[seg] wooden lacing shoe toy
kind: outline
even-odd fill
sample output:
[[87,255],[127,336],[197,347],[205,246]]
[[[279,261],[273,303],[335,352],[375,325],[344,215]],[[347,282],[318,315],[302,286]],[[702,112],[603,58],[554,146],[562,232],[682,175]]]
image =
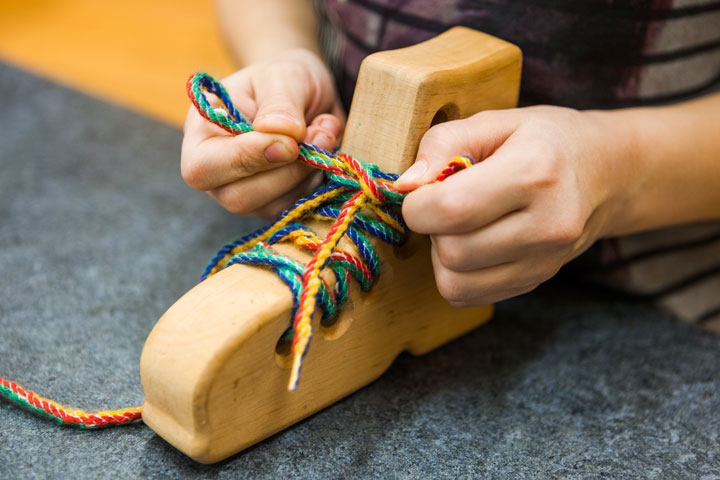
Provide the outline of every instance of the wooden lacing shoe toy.
[[[414,47],[370,55],[362,65],[341,154],[330,153],[301,143],[299,159],[326,171],[330,181],[283,215],[276,223],[222,248],[202,277],[208,278],[181,298],[160,320],[148,338],[141,357],[141,376],[146,398],[144,406],[95,412],[68,408],[0,377],[0,395],[63,424],[92,429],[142,420],[173,445],[199,462],[217,462],[295,423],[378,378],[402,350],[420,355],[486,322],[493,308],[452,309],[439,295],[434,284],[427,237],[413,235],[408,238],[398,209],[404,195],[394,189],[391,182],[413,162],[421,136],[435,122],[466,117],[481,110],[515,106],[519,87],[521,54],[515,46],[475,31],[458,27]],[[194,104],[207,119],[236,135],[251,129],[219,84],[203,73],[192,77],[187,87]],[[468,158],[452,159],[436,181],[471,165]],[[211,107],[205,93],[217,95],[222,107]]]
[[[293,359],[287,333],[294,308],[294,294],[275,271],[237,263],[209,277],[176,302],[159,321],[146,341],[140,364],[145,400],[142,419],[162,437],[198,462],[217,462],[303,419],[378,378],[402,350],[421,355],[489,320],[492,306],[455,310],[443,300],[435,288],[427,237],[413,235],[399,248],[372,237],[370,241],[378,254],[380,274],[372,289],[363,292],[359,283],[350,281],[348,300],[337,315],[321,319],[322,309],[312,317],[313,342],[303,359],[302,379],[294,392],[287,390]],[[422,134],[436,122],[463,118],[482,110],[508,108],[516,106],[521,70],[521,53],[517,47],[493,37],[458,26],[433,39],[408,48],[371,54],[362,64],[341,151],[378,166],[385,172],[400,173],[413,163]],[[273,244],[276,253],[307,265],[313,255],[294,244]],[[307,224],[323,240],[328,233],[328,224],[313,219]],[[337,279],[326,272],[321,276],[328,290],[334,289]],[[356,248],[345,238],[339,247],[349,252]]]

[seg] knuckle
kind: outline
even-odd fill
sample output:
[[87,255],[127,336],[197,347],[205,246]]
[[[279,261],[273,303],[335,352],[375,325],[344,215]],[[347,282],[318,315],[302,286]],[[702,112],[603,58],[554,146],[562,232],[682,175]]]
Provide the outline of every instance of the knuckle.
[[434,125],[424,134],[421,140],[421,144],[419,150],[419,154],[423,153],[427,150],[431,151],[436,150],[443,152],[447,151],[450,145],[456,148],[462,148],[465,143],[462,133],[462,129],[458,127],[461,121],[451,121]]
[[423,138],[429,142],[443,141],[447,141],[448,135],[453,135],[453,129],[449,127],[447,123],[441,123],[433,126],[424,134]]
[[435,207],[438,218],[442,219],[442,223],[451,229],[461,229],[467,224],[471,217],[472,212],[468,207],[469,203],[462,192],[448,191],[437,199]]
[[526,194],[533,195],[541,191],[549,189],[558,183],[559,177],[557,162],[555,162],[545,154],[538,152],[535,154],[529,154],[528,159],[518,173],[516,179],[520,190]]
[[525,265],[521,272],[514,276],[515,280],[512,285],[516,295],[529,292],[553,277],[563,265],[553,256]]
[[224,208],[231,213],[241,215],[246,215],[252,213],[260,206],[255,199],[248,195],[242,189],[232,185],[228,185],[208,192],[208,194],[220,204]]
[[205,191],[209,189],[208,180],[208,174],[206,165],[200,161],[194,161],[188,160],[185,156],[181,160],[181,175],[186,184],[192,188],[198,190]]
[[468,259],[465,251],[455,237],[444,235],[439,235],[434,237],[438,258],[441,264],[447,268],[454,271],[464,271],[468,262]]
[[582,236],[584,229],[584,224],[577,215],[568,214],[564,214],[548,225],[541,237],[541,242],[549,246],[564,247],[575,244]]
[[465,284],[462,280],[461,276],[451,271],[444,269],[437,269],[435,274],[437,287],[440,295],[448,301],[452,306],[466,306],[468,301],[468,297]]
[[250,199],[242,195],[232,195],[217,201],[225,208],[225,209],[234,214],[245,215],[252,213],[257,208]]

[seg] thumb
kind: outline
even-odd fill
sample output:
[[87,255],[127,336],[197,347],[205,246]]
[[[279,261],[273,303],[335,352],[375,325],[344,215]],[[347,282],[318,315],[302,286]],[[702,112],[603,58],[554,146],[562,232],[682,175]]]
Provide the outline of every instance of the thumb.
[[310,89],[302,86],[302,82],[296,82],[288,81],[287,75],[280,72],[273,72],[264,78],[261,85],[254,85],[256,100],[258,109],[252,125],[254,130],[265,133],[271,133],[287,135],[298,141],[305,137],[306,125],[304,111],[310,100]]
[[466,156],[470,158],[476,163],[491,155],[494,151],[502,145],[518,126],[519,120],[513,110],[481,112],[466,119],[450,121],[436,125],[429,129],[421,139],[415,163],[406,170],[394,184],[395,188],[404,192],[411,191],[436,179],[449,161],[458,156]]

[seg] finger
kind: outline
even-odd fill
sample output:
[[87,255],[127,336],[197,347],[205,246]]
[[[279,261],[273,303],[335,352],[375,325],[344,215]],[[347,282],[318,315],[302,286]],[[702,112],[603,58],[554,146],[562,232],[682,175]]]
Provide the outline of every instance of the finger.
[[532,232],[537,228],[532,225],[533,221],[532,215],[526,211],[519,211],[510,214],[481,229],[466,233],[449,235],[433,235],[432,240],[437,253],[438,259],[445,268],[458,272],[464,272],[482,269],[506,263],[518,261],[531,255],[539,255],[554,249],[552,245],[535,241],[539,238]]
[[301,198],[306,196],[315,191],[325,178],[323,172],[319,171],[314,171],[303,180],[295,187],[291,190],[278,198],[265,205],[258,208],[251,213],[254,215],[269,220],[273,220],[279,217],[283,212],[291,207]]
[[[344,122],[341,117],[334,114],[324,113],[315,117],[308,128],[314,128],[322,130],[324,132],[329,134],[337,139],[341,136],[344,128]],[[306,138],[309,138],[309,134]]]
[[402,210],[409,228],[415,232],[429,234],[454,234],[470,232],[488,225],[502,217],[529,205],[532,199],[523,185],[523,170],[526,164],[524,159],[531,152],[525,147],[520,148],[509,140],[485,160],[455,174],[442,182],[426,185],[411,192],[404,200]]
[[262,132],[284,134],[298,141],[304,138],[306,129],[305,110],[307,106],[311,104],[314,94],[311,82],[293,81],[288,81],[288,66],[284,64],[268,67],[268,71],[262,77],[262,83],[254,82],[253,87],[258,108],[257,113],[253,121],[253,129]]
[[314,169],[303,163],[296,162],[289,165],[244,178],[209,191],[209,195],[230,212],[238,214],[249,214],[266,205],[290,191],[303,181]]
[[340,119],[333,115],[329,114],[322,114],[315,118],[307,130],[305,142],[315,145],[325,150],[333,151],[338,145],[338,139],[342,132],[343,125]]
[[[234,136],[200,116],[195,108],[191,107],[186,118],[182,147],[181,164],[183,178],[192,187],[201,190],[214,189],[260,171],[264,171],[290,162],[296,158],[297,147],[295,141],[283,135],[270,135],[257,133]],[[253,89],[246,71],[241,70],[223,79],[223,83],[231,95],[233,103],[247,119],[253,119],[257,110]],[[211,105],[219,105],[219,101],[214,95],[207,95]]]
[[528,292],[537,287],[544,279],[537,278],[531,274],[527,275],[527,270],[522,263],[514,262],[497,265],[481,270],[469,272],[455,272],[444,267],[440,261],[436,249],[432,248],[431,254],[437,288],[440,294],[452,305],[456,307],[466,307],[490,304]]
[[452,158],[458,156],[468,156],[477,163],[489,156],[516,130],[520,122],[520,116],[514,110],[482,112],[466,119],[443,123],[433,126],[421,139],[415,163],[395,182],[395,187],[402,191],[411,191],[434,180]]
[[298,154],[298,147],[295,141],[283,135],[249,132],[238,136],[226,135],[211,136],[195,144],[189,136],[183,139],[181,158],[181,170],[183,178],[190,186],[199,190],[212,190],[252,175],[282,166],[294,160]]

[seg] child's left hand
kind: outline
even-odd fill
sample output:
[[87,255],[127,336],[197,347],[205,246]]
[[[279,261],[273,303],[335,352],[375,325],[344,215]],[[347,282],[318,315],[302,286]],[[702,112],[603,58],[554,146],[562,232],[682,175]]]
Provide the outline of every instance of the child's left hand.
[[[436,125],[423,137],[416,162],[395,184],[398,189],[411,192],[404,201],[403,213],[410,230],[431,235],[433,263],[438,290],[454,306],[465,306],[487,304],[527,292],[551,277],[566,263],[587,249],[595,240],[612,232],[611,222],[632,201],[634,173],[631,135],[628,127],[604,112],[584,112],[558,107],[532,107],[519,109],[483,112],[466,119]],[[465,154],[478,163],[440,183],[424,185],[435,177],[451,157]]]

